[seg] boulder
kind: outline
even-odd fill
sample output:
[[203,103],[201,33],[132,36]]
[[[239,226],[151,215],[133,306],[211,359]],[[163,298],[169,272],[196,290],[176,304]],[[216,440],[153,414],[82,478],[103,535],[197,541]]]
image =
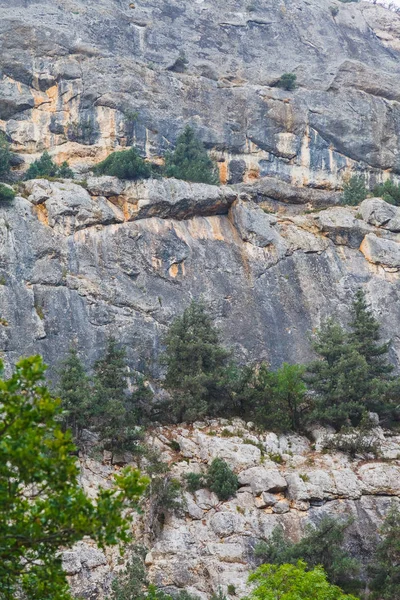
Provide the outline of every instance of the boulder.
[[379,237],[373,233],[369,233],[365,237],[360,247],[360,250],[368,261],[374,264],[381,265],[388,268],[397,270],[400,266],[400,244],[394,241]]

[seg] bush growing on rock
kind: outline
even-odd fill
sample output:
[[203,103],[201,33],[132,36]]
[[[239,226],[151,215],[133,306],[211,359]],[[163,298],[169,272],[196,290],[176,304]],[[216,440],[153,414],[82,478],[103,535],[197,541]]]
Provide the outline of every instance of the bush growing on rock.
[[198,139],[194,131],[191,127],[187,126],[181,135],[179,136],[175,150],[166,154],[165,159],[165,176],[193,182],[204,183],[218,185],[219,181],[218,171],[216,166],[207,153],[202,142]]
[[400,206],[400,184],[395,184],[392,180],[387,180],[385,183],[377,185],[373,190],[374,196],[383,198],[388,203],[396,206]]
[[11,159],[10,147],[6,137],[4,133],[0,132],[0,179],[6,179],[10,172],[10,157]]
[[224,501],[235,495],[238,487],[238,479],[229,466],[223,459],[215,458],[212,462],[208,469],[206,479],[208,488],[218,496],[219,500]]
[[83,429],[89,427],[91,423],[90,404],[91,393],[90,380],[75,348],[71,347],[66,358],[61,364],[59,371],[60,379],[57,392],[62,401],[63,415],[63,421],[65,428],[71,429],[75,440],[79,439]]
[[114,176],[120,179],[126,179],[130,180],[145,179],[151,177],[152,172],[150,164],[145,161],[139,154],[135,147],[131,147],[129,150],[125,150],[112,153],[103,161],[93,168],[94,173],[98,175],[109,175]]
[[345,183],[343,187],[343,194],[340,202],[344,205],[355,206],[359,205],[362,201],[366,199],[368,195],[368,191],[366,187],[364,179],[362,177],[354,175],[347,181]]
[[55,163],[47,151],[45,151],[40,159],[35,160],[29,167],[25,175],[25,179],[27,180],[39,178],[73,178],[73,172],[69,167],[67,161],[63,162],[60,166]]
[[393,504],[387,515],[380,532],[382,537],[377,547],[375,554],[375,560],[370,567],[369,571],[372,578],[371,587],[373,591],[373,598],[381,600],[400,600],[400,512],[397,506]]
[[295,74],[291,73],[284,73],[280,78],[277,84],[277,86],[284,89],[288,91],[293,91],[296,87],[296,83],[297,77]]
[[0,184],[0,202],[10,202],[14,199],[16,195],[13,189],[8,186],[1,183]]

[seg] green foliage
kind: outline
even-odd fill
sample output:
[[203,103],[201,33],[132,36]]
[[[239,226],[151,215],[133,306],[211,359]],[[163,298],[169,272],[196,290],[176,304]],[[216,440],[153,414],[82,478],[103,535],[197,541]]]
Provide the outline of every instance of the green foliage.
[[230,595],[236,595],[236,590],[235,585],[231,584],[230,583],[227,587],[227,593]]
[[167,371],[164,383],[165,388],[171,393],[172,399],[168,406],[168,414],[173,415],[178,422],[187,421],[193,421],[206,415],[216,415],[227,409],[230,402],[230,398],[226,383],[227,361],[229,354],[220,344],[220,335],[206,309],[204,303],[193,301],[180,317],[176,318],[171,325],[165,339],[166,350],[162,360],[167,367]]
[[120,348],[114,338],[110,338],[103,357],[94,364],[94,375],[93,382],[94,386],[93,397],[91,401],[91,412],[93,416],[93,422],[95,429],[99,432],[106,447],[113,451],[121,451],[126,450],[131,451],[140,450],[140,442],[144,436],[138,424],[137,396],[128,393],[127,369],[125,348]]
[[343,452],[353,459],[357,456],[364,456],[370,454],[377,458],[379,454],[379,439],[375,433],[371,422],[367,413],[364,414],[358,427],[342,427],[341,432],[333,436],[327,436],[323,441],[323,448],[328,450],[339,451]]
[[0,131],[0,179],[6,179],[10,172],[10,157],[11,159],[10,147],[6,137],[4,133]]
[[133,546],[130,550],[131,553],[130,558],[124,570],[119,573],[117,577],[113,582],[112,587],[112,592],[109,600],[145,600],[147,593],[147,589],[148,583],[145,565],[146,548],[139,546]]
[[277,84],[277,86],[284,89],[288,91],[293,91],[296,87],[296,83],[297,77],[295,74],[291,73],[284,73],[280,78]]
[[308,365],[306,377],[308,384],[316,395],[313,416],[317,420],[330,424],[339,429],[343,426],[359,425],[366,410],[373,410],[384,416],[395,410],[389,403],[391,393],[397,394],[396,382],[389,378],[392,367],[387,360],[390,343],[380,344],[379,324],[374,317],[366,301],[365,294],[361,290],[356,293],[352,308],[351,333],[345,332],[341,326],[331,319],[325,322],[316,334],[313,344],[314,350],[323,358]]
[[75,348],[71,347],[66,358],[61,364],[59,371],[60,378],[57,392],[62,401],[63,417],[63,421],[65,428],[71,429],[75,440],[78,440],[83,428],[90,426],[90,402],[92,392],[88,376]]
[[25,175],[25,179],[27,180],[39,178],[73,178],[73,172],[69,167],[67,162],[64,162],[60,167],[55,163],[47,151],[45,151],[40,159],[35,160],[29,167]]
[[284,564],[279,566],[270,564],[263,565],[256,570],[256,572],[249,577],[249,582],[256,584],[248,600],[356,600],[353,596],[345,595],[339,587],[330,584],[322,567],[318,566],[308,572],[306,563],[302,561],[298,561],[295,565],[291,564]]
[[6,600],[24,595],[33,600],[48,598],[55,600],[66,600],[69,595],[58,551],[60,547],[67,548],[88,535],[102,547],[129,540],[130,534],[130,517],[121,515],[127,506],[136,507],[148,483],[137,470],[126,469],[115,477],[116,487],[100,491],[95,504],[88,498],[79,484],[79,470],[74,455],[75,449],[69,432],[63,433],[60,422],[61,411],[59,401],[52,398],[44,383],[44,366],[39,356],[19,361],[11,378],[0,380],[0,598]]
[[204,475],[197,473],[191,472],[184,475],[184,478],[186,482],[186,487],[188,491],[193,493],[200,489],[207,487],[207,482]]
[[207,473],[207,487],[218,496],[219,500],[224,501],[235,495],[238,487],[238,479],[229,466],[223,459],[215,458],[209,467]]
[[172,177],[188,181],[218,185],[219,181],[218,171],[215,165],[207,153],[202,143],[196,136],[195,131],[188,125],[178,139],[175,150],[166,154],[165,159],[165,176]]
[[388,180],[383,184],[379,184],[373,189],[373,193],[375,197],[381,197],[387,202],[396,206],[400,206],[400,185],[398,184],[396,185],[392,180]]
[[367,198],[368,192],[365,183],[364,178],[359,176],[354,175],[347,181],[345,183],[343,187],[343,194],[340,202],[344,205],[356,206],[360,204],[361,202]]
[[400,600],[400,512],[397,506],[393,504],[386,518],[380,533],[382,538],[377,547],[375,554],[375,559],[370,568],[370,574],[372,578],[371,588],[374,592],[372,597],[381,600]]
[[339,11],[339,7],[335,6],[330,6],[329,8],[331,13],[333,17],[336,17],[338,15]]
[[100,175],[109,175],[117,177],[120,179],[126,179],[130,180],[145,179],[151,177],[151,167],[139,154],[135,147],[132,147],[128,150],[120,151],[111,153],[106,159],[94,167],[94,173]]
[[269,428],[278,431],[298,431],[302,429],[304,405],[306,396],[306,387],[303,379],[304,367],[299,365],[291,365],[284,363],[282,367],[275,371],[270,371],[268,366],[264,363],[258,368],[248,371],[248,376],[241,395],[241,409],[247,417],[253,419],[257,425],[265,429]]
[[331,582],[340,586],[349,591],[353,591],[356,584],[354,578],[360,569],[357,562],[349,556],[348,552],[344,548],[344,535],[352,520],[348,519],[340,522],[329,516],[324,516],[317,526],[307,525],[304,537],[296,544],[285,538],[282,527],[277,527],[268,541],[259,543],[255,549],[255,554],[265,562],[282,565],[286,563],[296,564],[299,559],[304,560],[310,567],[323,566]]
[[8,186],[1,183],[0,184],[0,202],[10,202],[14,199],[16,195],[13,189]]

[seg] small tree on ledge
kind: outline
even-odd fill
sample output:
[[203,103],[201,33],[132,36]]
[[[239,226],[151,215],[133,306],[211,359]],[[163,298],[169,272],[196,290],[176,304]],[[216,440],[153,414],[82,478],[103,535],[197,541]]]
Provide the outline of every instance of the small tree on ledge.
[[218,170],[215,164],[208,155],[203,144],[197,137],[194,131],[191,127],[187,126],[183,132],[178,138],[176,147],[174,152],[166,154],[165,161],[165,176],[193,182],[217,185],[219,184]]

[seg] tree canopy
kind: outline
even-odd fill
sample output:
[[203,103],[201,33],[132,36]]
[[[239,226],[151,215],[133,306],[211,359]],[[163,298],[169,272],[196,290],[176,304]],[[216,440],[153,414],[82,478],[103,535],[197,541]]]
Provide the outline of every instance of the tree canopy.
[[195,132],[191,127],[187,126],[179,137],[174,151],[166,154],[165,159],[165,176],[194,182],[212,184],[216,185],[220,182],[216,165],[208,155],[201,140],[197,137]]
[[86,536],[90,536],[101,547],[129,540],[130,517],[122,514],[126,507],[136,508],[148,482],[138,471],[127,468],[115,476],[115,485],[111,489],[100,490],[95,503],[87,497],[78,480],[79,470],[70,433],[62,430],[60,401],[53,398],[44,382],[45,367],[39,356],[20,360],[9,379],[0,379],[0,600],[14,600],[21,591],[31,600],[67,600],[69,596],[58,550],[69,547]]

